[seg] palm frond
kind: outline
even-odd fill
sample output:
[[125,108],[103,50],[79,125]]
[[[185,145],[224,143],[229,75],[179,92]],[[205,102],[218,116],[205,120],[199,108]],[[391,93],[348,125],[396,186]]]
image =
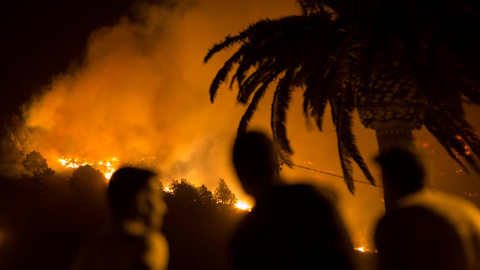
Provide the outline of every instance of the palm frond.
[[303,102],[304,113],[306,117],[313,117],[318,129],[322,132],[322,126],[324,113],[328,102],[328,98],[327,91],[317,86],[318,82],[315,78],[310,78],[310,82],[307,83],[307,87],[304,93],[304,104]]
[[475,168],[477,167],[473,157],[466,153],[465,145],[466,146],[465,142],[462,138],[455,126],[444,124],[449,122],[449,119],[444,110],[440,107],[435,106],[431,106],[428,111],[424,122],[425,126],[429,131],[439,142],[444,148],[450,156],[468,173],[469,171],[467,167],[462,162],[459,157],[463,158]]
[[[459,119],[455,119],[457,129],[461,137],[465,142],[471,150],[474,153],[478,156],[480,156],[480,138],[478,134],[476,133],[474,128],[463,118],[457,118]],[[466,149],[465,149],[467,153],[470,150]]]
[[224,41],[214,45],[208,52],[204,59],[204,63],[207,63],[212,56],[220,51],[225,49],[241,41],[242,40],[242,36],[241,35],[237,35],[232,37],[229,35],[227,35]]
[[221,83],[223,83],[231,70],[234,64],[238,63],[241,59],[243,56],[244,52],[246,49],[246,47],[242,47],[231,57],[226,61],[223,67],[219,70],[211,84],[209,92],[210,94],[210,99],[213,104],[213,102],[215,97],[218,89]]
[[261,99],[264,95],[268,87],[271,83],[275,79],[277,75],[275,74],[266,79],[265,80],[255,93],[244,115],[243,115],[238,128],[237,131],[237,136],[241,135],[241,134],[245,133],[248,127],[249,123],[255,112],[258,104]]
[[244,82],[240,84],[239,91],[237,97],[238,101],[245,104],[248,100],[250,96],[260,85],[264,84],[266,78],[271,77],[270,75],[280,73],[275,69],[275,65],[271,61],[267,61],[267,63],[262,64],[259,68],[248,77]]
[[343,110],[344,110],[343,106],[343,102],[340,100],[339,104],[334,103],[336,102],[331,103],[331,112],[333,121],[336,127],[336,131],[337,139],[338,149],[340,160],[341,165],[344,176],[345,182],[350,192],[354,195],[355,188],[353,178],[353,169],[351,165],[351,157],[349,152],[346,147],[342,136],[342,132],[341,128],[343,124],[341,115]]
[[[224,82],[229,74],[233,74],[230,89],[235,81],[239,85],[237,100],[245,104],[253,97],[240,123],[238,133],[244,132],[268,86],[277,83],[271,109],[271,123],[274,139],[280,149],[280,159],[287,161],[292,152],[285,127],[286,115],[292,92],[298,87],[304,88],[303,109],[305,116],[314,118],[319,129],[322,130],[323,118],[328,103],[331,107],[333,120],[335,124],[341,165],[349,189],[353,194],[352,159],[357,164],[371,183],[375,182],[358,149],[353,132],[352,112],[357,108],[354,100],[369,97],[379,93],[372,86],[376,74],[390,73],[389,82],[400,81],[396,86],[409,86],[415,98],[424,99],[428,110],[423,123],[443,146],[449,155],[466,169],[462,163],[469,163],[476,168],[475,161],[469,151],[480,157],[480,138],[465,119],[462,104],[464,100],[480,105],[480,26],[480,5],[473,0],[441,1],[324,0],[297,0],[303,15],[289,16],[274,20],[265,19],[252,24],[235,36],[228,36],[210,49],[204,60],[208,61],[213,55],[233,45],[239,45],[239,49],[226,62],[216,75],[210,88],[210,95],[212,102],[220,85]],[[409,85],[402,84],[408,74]],[[376,80],[377,88],[384,85]]]
[[437,123],[434,119],[431,119],[431,121],[425,122],[425,126],[430,133],[435,137],[445,150],[449,156],[453,159],[468,173],[469,171],[467,167],[459,160],[457,155],[452,150],[456,147],[452,146],[452,141],[453,137],[451,135],[447,137],[441,127],[441,123]]
[[255,45],[251,44],[253,48],[247,52],[245,54],[242,60],[236,70],[235,74],[235,78],[239,84],[239,88],[241,88],[243,83],[244,83],[247,72],[253,69],[260,69],[259,65],[267,59],[267,61],[269,60],[265,55],[269,48],[260,48]]
[[475,132],[473,128],[463,117],[459,116],[453,116],[451,112],[443,108],[443,112],[447,119],[447,121],[452,130],[457,133],[455,137],[458,141],[459,146],[456,147],[457,153],[465,159],[476,171],[480,173],[480,167],[477,163],[473,158],[470,153],[472,151],[478,156],[480,156],[480,138]]
[[343,106],[343,109],[340,111],[338,117],[342,120],[338,120],[337,133],[340,133],[339,138],[342,140],[343,146],[348,153],[348,156],[351,157],[360,168],[366,177],[369,182],[375,185],[375,180],[369,170],[363,158],[360,154],[359,150],[356,144],[356,140],[352,130],[353,126],[352,107],[350,106]]
[[286,114],[291,98],[291,94],[293,90],[290,85],[290,81],[294,75],[294,71],[290,69],[286,71],[286,73],[283,78],[281,78],[278,84],[274,94],[274,99],[272,104],[271,115],[271,126],[273,134],[274,140],[278,145],[280,149],[279,150],[287,156],[291,155],[293,152],[288,141],[286,133]]

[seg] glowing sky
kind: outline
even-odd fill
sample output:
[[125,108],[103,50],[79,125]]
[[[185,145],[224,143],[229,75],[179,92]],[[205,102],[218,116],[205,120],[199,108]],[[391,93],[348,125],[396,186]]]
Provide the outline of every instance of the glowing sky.
[[[215,73],[233,50],[216,55],[207,65],[202,62],[208,48],[229,34],[234,34],[261,18],[275,18],[300,12],[294,0],[251,0],[247,1],[203,0],[182,0],[173,5],[139,4],[133,10],[135,20],[126,16],[109,26],[100,26],[90,34],[85,49],[84,59],[67,68],[61,74],[54,74],[50,84],[43,87],[24,108],[27,124],[40,130],[31,146],[39,151],[50,161],[62,155],[74,154],[92,160],[115,156],[123,160],[133,160],[146,156],[158,156],[158,167],[165,180],[184,178],[196,184],[204,184],[211,189],[215,187],[219,178],[225,178],[228,184],[239,197],[245,197],[231,168],[230,153],[237,126],[245,107],[235,102],[235,88],[231,93],[225,85],[221,88],[214,104],[209,101],[208,89]],[[356,196],[350,195],[341,179],[297,168],[292,170],[283,166],[282,174],[290,182],[306,182],[320,184],[334,190],[338,195],[338,204],[354,235],[367,235],[383,210],[381,188],[358,184]],[[288,132],[295,154],[292,159],[297,164],[341,175],[336,146],[336,139],[331,121],[326,120],[324,133],[307,129],[301,110],[301,95],[296,94],[288,118]],[[466,190],[473,192],[480,191],[478,176],[455,172],[459,169],[428,133],[421,131],[415,133],[422,150],[431,158],[433,183],[437,187],[457,193]],[[374,131],[363,128],[357,119],[355,127],[360,149],[376,177],[378,168],[371,162],[377,150]],[[260,108],[252,123],[253,127],[269,131],[270,98],[267,94],[260,104]],[[477,110],[469,110],[469,119],[477,122]],[[364,180],[357,167],[355,179]],[[422,143],[428,143],[430,147],[422,147]]]

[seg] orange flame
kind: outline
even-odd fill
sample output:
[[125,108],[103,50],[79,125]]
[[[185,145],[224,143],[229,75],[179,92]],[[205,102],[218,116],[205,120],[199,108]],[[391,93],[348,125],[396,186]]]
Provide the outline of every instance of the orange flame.
[[89,165],[97,169],[98,169],[104,174],[105,178],[110,179],[112,175],[116,169],[116,166],[113,165],[113,163],[117,164],[118,163],[118,159],[114,157],[109,161],[104,162],[106,161],[91,162],[85,161],[81,162],[77,159],[71,158],[62,157],[58,158],[57,163],[67,168],[78,168],[81,166]]
[[362,252],[366,252],[365,248],[363,247],[357,247],[359,248],[355,248],[355,250]]
[[236,207],[243,210],[250,211],[251,211],[252,208],[253,207],[244,201],[239,201],[235,204],[235,208]]

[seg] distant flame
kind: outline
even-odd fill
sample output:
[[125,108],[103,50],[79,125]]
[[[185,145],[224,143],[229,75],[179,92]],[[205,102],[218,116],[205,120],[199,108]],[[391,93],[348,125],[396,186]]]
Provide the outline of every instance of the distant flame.
[[252,207],[252,206],[247,203],[243,201],[239,201],[235,204],[235,208],[236,207],[243,210],[251,211]]
[[115,171],[116,169],[113,164],[114,162],[117,163],[118,159],[114,157],[109,161],[104,161],[92,162],[84,161],[80,162],[78,159],[72,158],[60,157],[57,162],[63,166],[67,168],[78,168],[81,166],[89,165],[99,170],[104,174],[105,178],[110,179],[112,175]]
[[110,169],[112,170],[109,172],[104,173],[105,178],[110,179],[114,171],[114,169]]
[[369,249],[363,246],[361,247],[354,248],[354,250],[356,250],[360,252],[367,252],[374,253],[378,253],[378,250],[374,249]]

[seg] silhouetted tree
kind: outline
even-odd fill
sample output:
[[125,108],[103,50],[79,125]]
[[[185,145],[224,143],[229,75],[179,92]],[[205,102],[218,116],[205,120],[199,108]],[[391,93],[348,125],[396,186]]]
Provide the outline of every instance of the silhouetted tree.
[[46,159],[38,152],[36,151],[32,151],[31,153],[27,154],[25,159],[22,163],[22,164],[26,170],[28,172],[32,174],[34,178],[40,178],[46,176],[52,176],[56,173],[52,169],[48,167]]
[[23,170],[22,162],[25,157],[23,153],[16,147],[12,141],[8,138],[3,137],[0,141],[0,176],[14,177],[18,176],[18,173]]
[[101,172],[88,165],[83,165],[74,170],[72,176],[69,178],[68,183],[73,193],[73,197],[76,207],[77,215],[83,218],[77,222],[79,222],[85,226],[92,226],[92,221],[102,221],[107,217],[109,217],[109,207],[107,201],[107,180]]
[[26,150],[31,148],[30,145],[31,140],[29,139],[30,135],[31,129],[25,127],[24,122],[22,118],[16,114],[12,114],[7,117],[4,123],[3,129],[5,133],[5,138],[11,143],[20,151],[25,152]]
[[164,186],[162,180],[159,178],[157,178],[158,187],[163,193],[164,189]]
[[226,183],[224,179],[220,178],[219,182],[218,180],[218,185],[214,193],[214,197],[218,203],[225,205],[232,205],[232,206],[237,203],[237,200],[234,193],[232,192]]
[[166,203],[168,207],[168,212],[164,220],[163,231],[169,243],[170,253],[169,269],[189,269],[194,264],[196,269],[229,269],[229,264],[227,250],[227,245],[230,234],[233,229],[245,213],[229,205],[217,204],[211,191],[204,185],[197,187],[185,179],[179,180],[175,180],[168,185],[169,191],[164,194]]
[[106,189],[107,185],[107,180],[104,176],[100,171],[95,169],[89,165],[83,165],[78,168],[73,172],[72,176],[69,180],[69,184],[74,190],[82,192],[101,192]]
[[199,193],[196,187],[185,179],[181,179],[181,181],[175,180],[169,185],[170,190],[173,190],[172,194],[175,199],[175,201],[185,205],[191,205],[199,201],[200,197],[199,198]]
[[374,180],[358,150],[352,129],[353,119],[352,114],[357,109],[363,126],[376,130],[380,153],[391,147],[413,147],[412,131],[424,126],[437,138],[449,155],[458,162],[457,154],[476,167],[471,151],[476,155],[480,156],[480,139],[470,124],[465,120],[462,104],[464,100],[480,105],[480,18],[479,5],[467,0],[451,1],[361,1],[298,0],[303,14],[273,20],[265,19],[251,25],[245,30],[234,36],[228,36],[208,52],[205,62],[218,52],[236,44],[240,45],[235,53],[227,60],[214,79],[210,89],[212,103],[220,84],[224,82],[231,70],[235,67],[232,84],[237,81],[239,86],[238,101],[249,105],[239,125],[238,134],[245,132],[261,98],[271,84],[276,84],[271,111],[271,126],[275,142],[279,145],[281,158],[288,163],[288,157],[292,152],[286,133],[286,115],[292,92],[298,89],[304,90],[304,114],[315,119],[317,126],[321,131],[325,111],[329,103],[337,135],[339,156],[348,188],[353,192],[354,188],[352,174],[351,160],[356,162],[370,182]]
[[199,202],[204,205],[211,205],[215,203],[215,200],[212,193],[206,186],[202,184],[203,185],[197,188],[199,196]]

